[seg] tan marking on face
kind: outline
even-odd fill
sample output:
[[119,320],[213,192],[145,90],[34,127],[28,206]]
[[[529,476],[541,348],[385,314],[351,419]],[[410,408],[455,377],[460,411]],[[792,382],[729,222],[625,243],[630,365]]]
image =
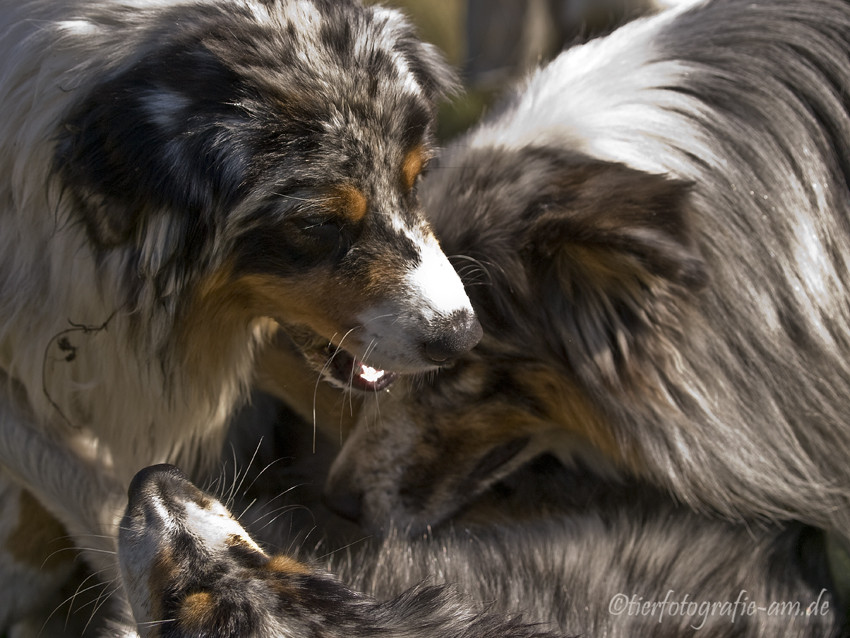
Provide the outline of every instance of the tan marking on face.
[[230,344],[225,341],[230,335],[243,335],[254,320],[260,316],[255,308],[256,303],[251,297],[250,292],[235,284],[229,268],[225,267],[211,274],[198,288],[191,302],[186,308],[180,321],[177,347],[181,349],[187,370],[200,384],[207,375],[216,374],[231,363],[225,356]]
[[[490,453],[507,444],[524,439],[530,444],[534,435],[547,429],[546,421],[507,401],[488,399],[480,402],[470,397],[461,398],[451,407],[444,403],[445,396],[435,396],[437,408],[426,401],[410,400],[403,408],[404,414],[381,412],[385,419],[401,418],[404,427],[416,430],[409,445],[404,441],[382,463],[398,466],[401,470],[397,485],[387,487],[391,507],[409,508],[409,512],[421,522],[443,518],[487,488],[490,484],[528,460],[534,449],[531,445],[518,446],[513,456],[505,456],[501,465],[491,465],[484,473],[479,469]],[[380,480],[384,478],[383,468],[374,464],[367,456],[362,466],[356,459],[348,472],[371,492],[370,487],[377,485],[371,475],[376,474]],[[386,511],[379,495],[373,503],[381,518],[394,513]],[[383,440],[381,444],[393,449],[395,442]],[[388,431],[387,438],[392,439],[393,433]],[[401,497],[402,488],[407,496]]]
[[368,200],[365,194],[360,190],[350,184],[342,184],[333,188],[330,194],[325,201],[326,205],[337,215],[348,221],[355,223],[359,222],[366,214],[368,210]]
[[178,621],[181,627],[191,630],[200,630],[212,624],[211,622],[214,617],[216,605],[212,594],[208,592],[198,592],[190,594],[186,597],[180,607],[178,614]]
[[207,279],[196,298],[189,325],[194,328],[205,322],[221,340],[231,324],[245,325],[246,321],[263,317],[277,318],[289,323],[307,325],[320,334],[332,334],[347,327],[345,319],[360,312],[366,302],[357,283],[336,277],[332,269],[316,270],[289,278],[260,273],[234,276],[226,267]]
[[640,475],[643,464],[634,449],[624,449],[601,412],[577,383],[573,382],[557,371],[541,366],[530,366],[515,377],[529,394],[535,397],[545,408],[551,422],[558,425],[568,432],[582,436],[595,448],[619,466],[625,465]]
[[341,285],[326,274],[316,272],[286,280],[270,275],[254,274],[241,277],[236,285],[244,290],[262,315],[279,318],[288,323],[306,325],[318,334],[330,337],[336,334],[340,336],[349,329],[349,317],[354,317],[364,302],[350,286]]
[[255,542],[249,537],[236,534],[230,534],[225,540],[225,545],[229,547],[239,547],[256,552],[265,556],[265,554]]
[[310,567],[286,555],[279,554],[271,557],[266,566],[268,570],[280,573],[299,575],[308,575],[312,573]]
[[148,586],[150,594],[150,615],[152,619],[158,619],[163,617],[162,601],[163,593],[173,580],[178,567],[177,563],[172,555],[170,549],[164,548],[151,563],[150,573],[148,575]]
[[[561,372],[544,365],[531,363],[519,364],[512,374],[517,387],[543,409],[544,414],[539,415],[500,400],[473,398],[488,391],[481,383],[487,367],[486,360],[464,368],[461,378],[465,392],[463,396],[454,396],[450,393],[426,393],[412,397],[407,413],[419,432],[437,429],[444,446],[435,450],[424,440],[418,442],[408,457],[441,466],[440,473],[451,473],[456,465],[451,459],[477,459],[499,446],[525,436],[534,437],[558,429],[585,440],[617,465],[638,468],[642,465],[633,450],[624,450],[600,411],[576,382],[572,381]],[[442,449],[452,449],[451,458],[441,458]]]
[[494,448],[514,440],[527,436],[531,436],[547,427],[546,423],[519,408],[503,402],[495,402],[488,405],[477,405],[454,414],[449,420],[442,420],[441,431],[445,434],[446,440],[452,442],[448,446],[458,458],[476,461]]
[[73,547],[63,526],[27,491],[23,490],[20,494],[18,506],[18,523],[5,540],[4,549],[18,562],[42,570],[51,570],[60,568],[74,559],[75,552],[70,551]]
[[254,274],[234,276],[230,268],[224,267],[211,275],[199,286],[192,302],[184,312],[178,344],[182,349],[186,366],[190,373],[202,376],[214,373],[230,363],[222,359],[229,346],[224,340],[231,336],[243,339],[247,330],[263,321],[270,339],[275,329],[273,318],[291,325],[304,325],[330,341],[334,338],[339,339],[356,325],[356,317],[368,302],[362,291],[364,285],[335,278],[332,272],[318,270],[287,279],[267,274]]
[[418,176],[421,172],[427,158],[426,152],[424,146],[420,145],[410,150],[405,156],[401,165],[401,180],[402,186],[405,192],[410,191],[414,185]]
[[390,256],[386,259],[376,260],[371,263],[367,272],[367,281],[366,285],[368,290],[376,290],[387,289],[400,284],[402,280],[401,276],[407,269],[410,265],[399,259],[394,259]]

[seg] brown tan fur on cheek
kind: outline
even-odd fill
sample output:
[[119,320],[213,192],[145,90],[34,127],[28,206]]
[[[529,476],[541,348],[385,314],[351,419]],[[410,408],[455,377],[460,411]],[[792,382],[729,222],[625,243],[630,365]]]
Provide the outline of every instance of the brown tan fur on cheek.
[[[176,349],[183,357],[188,372],[196,378],[202,378],[212,370],[219,370],[231,363],[224,359],[229,344],[222,342],[222,335],[247,335],[254,320],[264,315],[257,313],[257,302],[249,290],[233,281],[231,266],[227,265],[209,275],[196,289],[191,301],[182,312],[177,329]],[[272,325],[269,321],[269,334]]]
[[252,300],[261,315],[280,319],[286,323],[305,325],[318,334],[330,339],[335,335],[340,336],[356,325],[356,316],[362,308],[363,300],[352,290],[355,286],[336,281],[326,273],[310,273],[288,281],[269,275],[249,275],[239,278],[235,285],[243,290]]
[[170,583],[174,580],[178,567],[177,563],[172,555],[170,550],[166,548],[161,551],[152,562],[148,579],[148,589],[150,593],[150,620],[159,620],[163,619],[164,612],[163,605],[163,594]]
[[204,629],[210,627],[213,623],[215,616],[216,603],[211,593],[207,592],[197,592],[191,594],[186,597],[180,607],[178,614],[178,622],[181,628],[188,631],[202,633]]
[[[450,422],[443,422],[443,429],[446,434],[451,449],[457,450],[461,458],[478,459],[491,449],[508,442],[525,437],[532,436],[547,427],[544,422],[534,417],[524,410],[503,402],[496,402],[489,405],[484,404],[467,411],[458,412]],[[463,424],[462,428],[458,429],[458,424]]]
[[306,565],[286,555],[273,555],[264,568],[269,578],[265,581],[277,597],[293,600],[299,600],[302,596],[302,592],[297,580],[292,579],[295,577],[312,575],[313,571]]
[[312,573],[310,567],[300,562],[293,558],[283,554],[279,554],[271,557],[266,565],[266,569],[277,573],[299,575],[308,575]]
[[[325,307],[319,304],[326,294],[330,294],[328,277],[320,273],[305,273],[293,281],[266,274],[256,274],[233,276],[227,268],[220,273],[210,278],[209,283],[198,295],[197,312],[192,313],[199,318],[206,316],[218,324],[215,332],[221,331],[221,324],[236,322],[243,324],[259,317],[280,318],[297,323],[304,323],[312,327],[322,323],[324,317],[333,317],[336,312],[328,312],[330,303]],[[319,325],[326,331],[331,326]]]
[[291,280],[264,274],[234,276],[230,266],[224,266],[202,282],[182,317],[178,342],[183,351],[188,368],[203,374],[209,369],[219,369],[217,357],[226,351],[221,342],[222,334],[245,335],[258,320],[266,319],[266,330],[269,337],[274,333],[274,324],[271,319],[281,320],[286,323],[305,325],[318,334],[330,339],[334,336],[344,334],[355,325],[355,318],[365,301],[351,293],[357,287],[334,281],[329,274],[320,272],[308,273]]
[[635,450],[624,449],[619,443],[604,417],[578,385],[565,378],[563,374],[542,366],[534,366],[523,370],[521,374],[514,375],[518,384],[544,408],[552,424],[558,424],[564,431],[581,436],[616,464],[623,465],[640,474],[643,464]]
[[[469,365],[456,383],[461,383],[454,391],[425,393],[414,400],[408,413],[419,433],[431,432],[431,436],[422,436],[409,457],[418,460],[411,475],[448,477],[469,471],[475,462],[501,446],[526,437],[530,439],[558,430],[585,440],[618,465],[624,465],[636,471],[643,466],[635,450],[624,450],[608,426],[604,417],[578,385],[568,379],[559,371],[543,365],[531,364],[521,365],[511,372],[511,383],[518,394],[515,399],[497,400],[492,397],[484,398],[489,392],[485,379],[486,359],[479,364]],[[537,407],[533,410],[521,406],[526,403]],[[458,459],[467,459],[468,464],[458,463]]]
[[409,453],[410,463],[405,470],[405,488],[412,494],[421,494],[426,501],[440,496],[440,484],[445,489],[452,484],[456,487],[465,482],[464,492],[479,490],[478,479],[472,481],[471,475],[476,464],[493,450],[505,444],[531,436],[547,428],[547,424],[522,409],[503,401],[487,401],[469,407],[443,413],[439,411],[417,410],[411,416],[420,435],[417,443]]

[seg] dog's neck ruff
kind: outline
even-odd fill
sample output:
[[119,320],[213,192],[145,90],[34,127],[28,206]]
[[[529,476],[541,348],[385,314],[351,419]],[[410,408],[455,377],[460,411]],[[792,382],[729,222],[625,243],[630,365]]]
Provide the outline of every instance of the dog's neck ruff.
[[[7,308],[2,319],[2,366],[12,378],[27,388],[27,398],[37,419],[52,426],[61,437],[93,438],[123,483],[134,470],[134,458],[181,461],[188,470],[199,470],[217,456],[222,436],[234,404],[246,395],[255,348],[265,337],[266,323],[243,326],[203,325],[205,317],[188,335],[185,349],[174,342],[187,332],[164,307],[143,317],[124,309],[120,292],[108,293],[117,286],[95,265],[95,257],[81,248],[76,255],[73,277],[56,277],[40,283],[44,291],[40,309],[31,301]],[[32,271],[61,271],[62,266],[53,251],[35,252]],[[102,294],[95,294],[90,282],[99,281]]]

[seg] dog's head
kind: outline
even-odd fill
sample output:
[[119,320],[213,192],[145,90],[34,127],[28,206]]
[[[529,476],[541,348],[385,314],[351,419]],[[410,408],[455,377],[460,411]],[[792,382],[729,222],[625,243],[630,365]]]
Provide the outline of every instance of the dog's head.
[[[124,269],[130,309],[171,304],[191,324],[199,315],[226,332],[226,322],[242,324],[256,316],[271,317],[286,326],[309,356],[341,382],[374,389],[387,384],[392,375],[381,375],[380,369],[409,373],[436,367],[472,347],[481,334],[462,285],[419,210],[416,185],[433,152],[431,126],[436,101],[453,86],[453,76],[432,47],[417,40],[409,24],[395,11],[352,3],[303,0],[187,5],[138,18],[141,44],[125,59],[115,62],[67,113],[58,138],[55,165],[61,184],[101,263]],[[94,28],[108,28],[109,16],[93,20]],[[329,353],[339,352],[333,365],[325,366]]]
[[[333,635],[334,620],[322,616],[344,616],[356,596],[332,577],[288,556],[266,554],[218,500],[197,488],[174,466],[158,465],[141,470],[130,484],[128,506],[119,531],[119,559],[123,580],[141,636],[275,636],[312,634]],[[328,627],[327,634],[310,630],[314,624]]]
[[519,616],[505,616],[485,610],[445,586],[417,586],[386,600],[376,600],[366,592],[355,592],[326,571],[286,555],[269,555],[255,543],[243,527],[218,500],[197,488],[175,466],[159,465],[142,469],[129,486],[127,509],[120,526],[118,557],[124,585],[140,635],[150,638],[187,638],[197,636],[214,636],[222,638],[277,638],[285,636],[311,636],[318,638],[369,636],[445,636],[449,638],[478,638],[500,636],[515,638],[556,638],[538,623],[526,622]]
[[407,380],[376,402],[366,401],[360,421],[334,464],[326,487],[329,505],[376,531],[393,524],[417,531],[442,520],[492,484],[544,450],[578,454],[589,453],[628,467],[635,462],[611,425],[604,396],[639,393],[667,366],[676,365],[668,342],[682,331],[693,293],[703,285],[707,273],[688,224],[688,184],[553,148],[457,148],[422,186],[426,205],[442,243],[459,256],[457,263],[484,328],[484,339],[469,353],[429,379]]

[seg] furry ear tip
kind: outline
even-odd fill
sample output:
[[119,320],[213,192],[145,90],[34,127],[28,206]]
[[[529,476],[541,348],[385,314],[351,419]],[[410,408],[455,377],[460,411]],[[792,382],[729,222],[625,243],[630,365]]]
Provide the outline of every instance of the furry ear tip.
[[414,28],[408,24],[408,32],[397,48],[402,51],[415,78],[424,91],[428,99],[435,104],[441,100],[459,95],[462,91],[462,85],[459,74],[447,60],[442,50],[437,46],[419,38]]
[[435,102],[441,100],[459,96],[463,90],[459,74],[455,69],[446,59],[442,51],[435,45],[423,41],[421,45],[424,53],[423,60],[427,61],[427,74],[425,74],[425,84]]

